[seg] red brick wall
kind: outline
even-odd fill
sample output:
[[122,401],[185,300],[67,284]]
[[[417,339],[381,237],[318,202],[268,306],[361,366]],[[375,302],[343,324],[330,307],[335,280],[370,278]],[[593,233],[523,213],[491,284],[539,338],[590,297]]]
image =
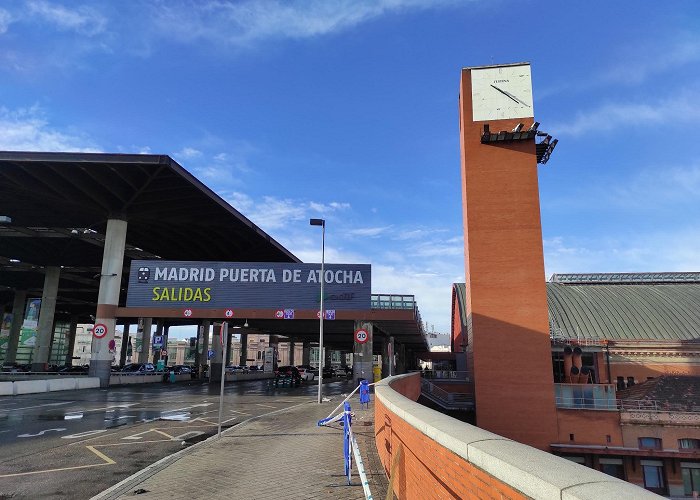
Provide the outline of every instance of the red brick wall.
[[[402,500],[418,499],[422,500],[451,498],[498,499],[524,499],[528,497],[499,481],[414,428],[385,407],[377,397],[375,403],[375,435],[377,448],[383,465],[397,497]],[[420,377],[406,377],[391,383],[391,388],[413,400],[417,399],[416,391],[420,392]],[[400,457],[394,466],[394,459],[398,452],[401,447]],[[391,479],[392,464],[396,471]]]
[[[498,499],[526,499],[526,496],[497,480],[423,434],[389,411],[379,400],[375,400],[375,433],[377,448],[387,475],[390,479],[397,498],[402,500],[418,499],[422,500],[451,498]],[[395,471],[393,481],[390,474],[394,458],[400,446],[402,450]]]
[[[463,69],[460,90],[460,124],[463,218],[465,237],[465,276],[468,298],[468,312],[471,316],[473,328],[471,345],[476,402],[476,422],[479,427],[546,451],[556,437],[556,421],[540,213],[536,151],[534,141],[491,144],[481,144],[480,139],[484,122],[472,122],[471,87],[471,70]],[[491,131],[512,130],[519,122],[528,128],[534,119],[490,120]]]
[[[623,440],[620,422],[620,417],[618,411],[602,411],[575,409],[557,409],[558,433],[557,444],[616,446],[623,446]],[[575,435],[573,441],[569,438],[571,434]],[[607,436],[610,436],[611,441],[607,443]]]

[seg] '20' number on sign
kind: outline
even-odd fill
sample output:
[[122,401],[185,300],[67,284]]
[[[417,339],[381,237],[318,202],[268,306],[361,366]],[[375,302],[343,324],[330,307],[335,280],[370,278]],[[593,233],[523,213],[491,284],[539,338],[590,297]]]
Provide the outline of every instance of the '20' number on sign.
[[363,343],[367,342],[368,338],[368,334],[366,330],[362,329],[358,329],[355,333],[355,338],[358,343]]
[[107,333],[107,326],[99,323],[94,325],[93,329],[93,333],[94,337],[99,338],[103,338]]

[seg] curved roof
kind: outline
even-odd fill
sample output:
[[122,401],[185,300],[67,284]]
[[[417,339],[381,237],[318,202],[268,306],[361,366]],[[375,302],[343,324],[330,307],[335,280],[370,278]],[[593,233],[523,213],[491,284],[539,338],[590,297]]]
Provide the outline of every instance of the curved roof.
[[[700,341],[700,283],[588,284],[565,284],[558,282],[547,282],[546,287],[551,336],[559,338],[622,341]],[[462,282],[453,285],[453,307],[459,307],[462,323],[466,326],[465,301],[466,288]]]
[[679,284],[575,285],[571,284],[547,283],[547,294],[551,332],[555,337],[618,340],[654,340],[677,341],[700,340],[700,284],[693,283]]

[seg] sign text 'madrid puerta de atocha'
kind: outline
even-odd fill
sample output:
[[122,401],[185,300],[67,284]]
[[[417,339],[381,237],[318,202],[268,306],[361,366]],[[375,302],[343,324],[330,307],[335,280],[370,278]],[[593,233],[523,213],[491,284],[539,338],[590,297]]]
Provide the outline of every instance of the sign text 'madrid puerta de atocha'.
[[[219,308],[261,308],[270,309],[287,308],[305,310],[318,309],[320,300],[320,264],[211,262],[146,260],[132,260],[131,265],[127,298],[127,307],[162,307]],[[371,266],[367,264],[326,264],[324,271],[324,308],[342,310],[369,310],[371,301]]]

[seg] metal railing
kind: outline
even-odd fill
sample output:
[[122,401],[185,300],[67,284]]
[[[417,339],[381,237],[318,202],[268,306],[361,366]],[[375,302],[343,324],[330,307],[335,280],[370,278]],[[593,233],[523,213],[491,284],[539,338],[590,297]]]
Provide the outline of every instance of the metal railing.
[[557,408],[576,409],[587,409],[616,411],[655,412],[700,413],[700,407],[690,402],[688,404],[670,403],[649,399],[616,399],[615,384],[555,384],[555,400]]
[[422,378],[433,380],[446,381],[469,382],[468,371],[446,370],[415,370],[421,373]]
[[464,393],[448,392],[432,383],[425,378],[421,378],[421,394],[442,407],[449,410],[465,410],[474,408],[474,400],[473,395]]
[[400,295],[378,294],[371,294],[371,309],[416,309],[415,295]]

